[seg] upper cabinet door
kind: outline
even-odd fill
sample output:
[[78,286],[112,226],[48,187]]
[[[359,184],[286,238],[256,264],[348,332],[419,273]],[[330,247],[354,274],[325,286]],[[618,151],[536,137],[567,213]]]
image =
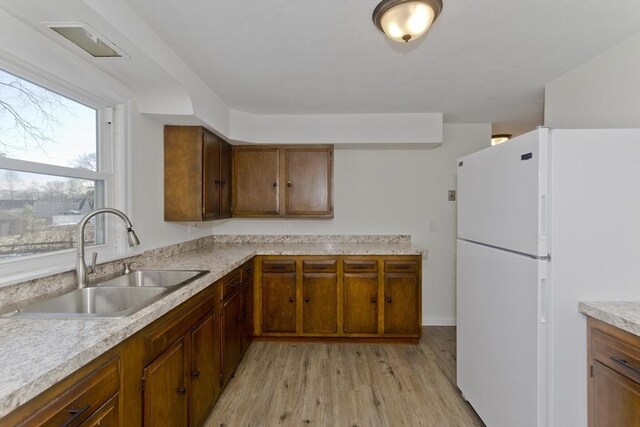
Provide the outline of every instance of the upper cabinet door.
[[279,180],[280,148],[250,147],[244,147],[235,147],[234,151],[233,174],[233,212],[234,216],[272,216],[280,214],[280,184]]
[[220,152],[220,216],[226,218],[231,217],[231,207],[232,203],[231,196],[232,191],[231,186],[232,176],[231,165],[232,149],[230,144],[225,141],[221,141]]
[[220,158],[221,140],[211,133],[204,131],[203,134],[203,211],[202,215],[204,219],[220,216],[220,190],[221,186],[220,173],[220,169],[221,163]]
[[332,216],[333,212],[332,205],[332,167],[333,147],[307,147],[285,148],[285,183],[286,187],[285,204],[285,216]]

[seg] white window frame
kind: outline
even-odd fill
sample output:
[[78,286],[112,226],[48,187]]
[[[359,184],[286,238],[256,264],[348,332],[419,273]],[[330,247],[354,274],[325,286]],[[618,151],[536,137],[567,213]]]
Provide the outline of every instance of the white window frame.
[[[123,104],[110,107],[109,102],[83,95],[81,90],[70,85],[56,84],[46,77],[14,66],[4,61],[0,61],[0,68],[72,100],[83,104],[97,111],[96,148],[98,171],[93,171],[16,159],[0,157],[0,169],[9,169],[19,171],[90,180],[102,180],[104,184],[104,200],[100,201],[106,206],[120,209],[126,212],[127,192],[124,176],[127,171],[125,162],[128,146],[125,136],[126,119],[128,112],[128,104]],[[15,258],[0,260],[0,287],[71,270],[76,266],[76,248]],[[86,246],[86,259],[89,260],[91,252],[97,252],[99,263],[121,258],[128,252],[124,236],[124,230],[120,221],[116,222],[111,214],[105,217],[105,244]]]

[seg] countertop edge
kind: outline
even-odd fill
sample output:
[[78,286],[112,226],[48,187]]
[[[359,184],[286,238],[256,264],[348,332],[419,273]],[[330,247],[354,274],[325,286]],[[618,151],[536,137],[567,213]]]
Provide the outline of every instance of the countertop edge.
[[640,337],[640,302],[634,301],[629,302],[580,302],[578,308],[581,313],[623,330]]

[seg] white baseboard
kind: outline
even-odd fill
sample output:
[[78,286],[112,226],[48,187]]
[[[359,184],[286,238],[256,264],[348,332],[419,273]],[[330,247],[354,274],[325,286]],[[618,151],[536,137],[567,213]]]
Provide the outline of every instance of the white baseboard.
[[456,318],[423,318],[422,321],[422,325],[425,326],[455,326],[456,324]]

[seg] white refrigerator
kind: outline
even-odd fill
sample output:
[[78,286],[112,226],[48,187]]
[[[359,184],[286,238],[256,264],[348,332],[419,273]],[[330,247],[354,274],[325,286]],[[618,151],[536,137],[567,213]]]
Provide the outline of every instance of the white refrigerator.
[[587,427],[587,387],[586,318],[578,312],[578,302],[592,300],[640,300],[640,129],[575,130],[539,128],[534,131],[459,159],[458,170],[457,311],[457,385],[487,426],[517,427],[522,426]]

